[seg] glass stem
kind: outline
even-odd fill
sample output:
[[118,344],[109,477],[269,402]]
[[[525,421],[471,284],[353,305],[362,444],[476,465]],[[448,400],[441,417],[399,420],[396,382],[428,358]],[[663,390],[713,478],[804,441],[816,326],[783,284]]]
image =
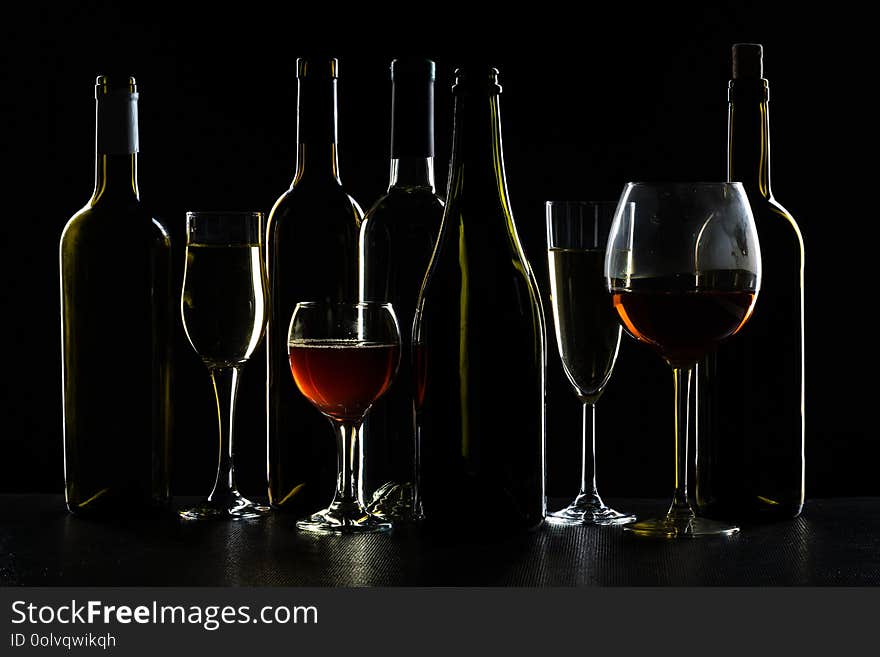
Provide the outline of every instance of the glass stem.
[[215,393],[219,426],[219,450],[217,474],[213,490],[209,497],[209,501],[222,503],[231,498],[238,496],[235,484],[233,462],[233,431],[236,399],[239,380],[239,370],[235,367],[219,367],[210,369],[211,377]]
[[337,448],[338,464],[337,487],[333,505],[355,506],[361,507],[361,473],[362,465],[360,455],[360,425],[334,421],[333,422],[337,437]]
[[599,500],[596,481],[595,450],[596,418],[596,408],[594,403],[586,402],[583,405],[582,440],[582,472],[580,492],[580,496],[589,496],[595,500]]
[[690,418],[690,396],[692,376],[694,365],[689,365],[685,367],[673,366],[675,405],[675,489],[672,503],[669,510],[669,515],[678,518],[692,517],[695,515],[688,501],[687,479],[688,475],[688,449]]

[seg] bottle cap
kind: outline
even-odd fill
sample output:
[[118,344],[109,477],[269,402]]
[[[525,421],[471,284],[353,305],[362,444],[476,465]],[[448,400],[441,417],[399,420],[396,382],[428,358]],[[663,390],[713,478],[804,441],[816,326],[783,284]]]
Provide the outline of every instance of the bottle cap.
[[761,44],[753,43],[738,43],[733,45],[732,50],[732,75],[733,79],[759,79],[763,78],[763,48]]
[[469,91],[495,93],[500,93],[502,89],[498,81],[499,71],[495,68],[482,63],[469,63],[460,67],[455,70],[455,83],[453,87],[453,93],[459,93],[465,91]]
[[338,59],[334,58],[317,57],[313,58],[297,58],[297,78],[301,80],[304,79],[337,79],[339,71]]
[[97,76],[95,86],[95,94],[97,98],[111,94],[137,94],[136,81],[134,77],[126,74],[103,74]]
[[431,59],[417,58],[400,58],[392,60],[390,68],[392,81],[396,80],[403,76],[408,77],[417,77],[427,79],[432,81],[435,80],[435,64]]

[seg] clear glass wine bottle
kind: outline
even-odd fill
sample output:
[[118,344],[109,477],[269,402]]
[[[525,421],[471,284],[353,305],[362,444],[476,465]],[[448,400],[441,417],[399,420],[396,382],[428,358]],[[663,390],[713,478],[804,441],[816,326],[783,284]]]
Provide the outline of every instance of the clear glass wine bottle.
[[361,300],[391,303],[396,310],[401,328],[402,353],[399,372],[391,390],[375,404],[364,424],[363,450],[365,459],[363,480],[370,511],[379,516],[402,522],[417,520],[422,513],[415,505],[417,498],[418,449],[414,421],[415,381],[411,347],[411,331],[420,287],[429,264],[442,217],[443,203],[434,190],[434,95],[435,63],[424,59],[393,60],[391,65],[392,101],[390,179],[387,192],[368,211],[361,226],[359,249],[359,292]]

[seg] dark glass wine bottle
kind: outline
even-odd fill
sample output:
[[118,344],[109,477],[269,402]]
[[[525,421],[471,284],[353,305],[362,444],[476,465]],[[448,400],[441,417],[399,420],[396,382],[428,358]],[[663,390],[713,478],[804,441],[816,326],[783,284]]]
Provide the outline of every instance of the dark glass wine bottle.
[[267,224],[266,261],[270,295],[270,308],[267,327],[267,423],[269,494],[272,508],[301,513],[310,513],[327,505],[335,490],[336,462],[335,444],[327,421],[296,388],[288,363],[288,329],[295,306],[300,301],[353,301],[357,299],[357,241],[363,210],[344,190],[340,178],[337,147],[337,89],[338,63],[336,59],[297,59],[298,88],[296,172],[291,186],[274,204]]
[[545,517],[544,472],[545,436],[545,320],[536,282],[516,231],[506,186],[501,138],[498,71],[477,64],[456,71],[453,152],[447,198],[439,236],[420,295],[413,332],[417,375],[417,419],[421,454],[419,492],[426,523],[438,527],[465,527],[496,533],[536,528]]
[[763,77],[763,52],[760,44],[737,44],[733,46],[733,77],[729,85],[728,180],[743,182],[754,216],[761,246],[763,271],[762,284],[753,316],[737,338],[721,347],[699,365],[699,423],[696,498],[701,513],[707,516],[741,521],[792,518],[801,513],[804,497],[804,251],[801,233],[793,217],[774,199],[770,184],[769,85]]
[[434,191],[434,61],[423,60],[394,60],[391,65],[392,94],[391,166],[388,190],[365,215],[360,234],[360,295],[363,300],[391,302],[399,322],[402,349],[400,365],[392,388],[371,408],[364,425],[365,437],[362,448],[365,459],[363,481],[369,510],[376,515],[398,521],[418,520],[421,511],[414,507],[417,458],[414,419],[415,380],[411,352],[411,332],[420,288],[430,261],[442,217],[443,204]]
[[62,366],[65,484],[67,508],[77,515],[119,515],[165,506],[170,500],[169,468],[171,419],[171,333],[172,319],[170,241],[167,230],[140,203],[137,175],[138,138],[137,90],[134,77],[98,76],[96,84],[96,187],[90,201],[66,223],[60,242]]

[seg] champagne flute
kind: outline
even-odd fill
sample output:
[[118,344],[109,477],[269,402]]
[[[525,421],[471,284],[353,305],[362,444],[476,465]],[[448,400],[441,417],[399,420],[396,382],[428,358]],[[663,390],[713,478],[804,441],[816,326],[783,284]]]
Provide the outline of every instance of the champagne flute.
[[360,428],[371,405],[387,391],[396,372],[400,358],[400,334],[396,317],[391,304],[372,302],[351,303],[301,302],[295,308],[289,327],[289,359],[292,375],[299,390],[330,421],[337,440],[338,466],[336,491],[331,506],[295,523],[300,530],[321,534],[365,533],[390,530],[391,524],[369,513],[363,502],[364,493],[361,478],[363,461]]
[[583,406],[581,486],[578,496],[565,508],[548,515],[548,523],[565,525],[617,525],[635,521],[635,516],[619,512],[606,506],[597,491],[595,459],[596,404],[609,380],[618,355],[621,329],[604,280],[605,249],[616,206],[616,202],[579,202],[547,201],[545,205],[547,226],[548,256],[552,303],[557,343],[564,370]]
[[185,274],[181,299],[181,312],[185,331],[189,342],[208,368],[216,397],[219,428],[219,452],[217,473],[213,489],[207,499],[194,507],[181,510],[180,515],[187,519],[210,518],[228,518],[239,519],[260,517],[269,511],[268,507],[254,503],[240,495],[235,484],[233,457],[233,438],[236,398],[241,368],[257,348],[263,335],[266,321],[267,286],[261,248],[262,214],[258,212],[188,212]]
[[677,538],[728,535],[739,530],[733,525],[697,517],[688,500],[687,481],[689,428],[695,415],[691,407],[691,384],[696,363],[722,341],[736,334],[747,322],[753,310],[761,283],[761,257],[757,233],[748,200],[740,182],[722,183],[628,183],[623,191],[608,241],[605,263],[606,282],[620,319],[629,334],[652,347],[673,369],[675,404],[675,489],[671,505],[665,517],[639,521],[623,528],[638,535]]

